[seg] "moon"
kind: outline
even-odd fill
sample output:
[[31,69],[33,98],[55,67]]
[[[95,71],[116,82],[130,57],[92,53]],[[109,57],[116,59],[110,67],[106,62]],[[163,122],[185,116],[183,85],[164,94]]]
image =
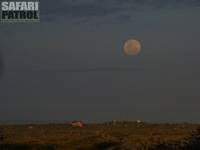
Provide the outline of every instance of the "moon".
[[141,51],[141,47],[142,47],[140,42],[138,40],[132,39],[130,39],[126,41],[123,47],[123,50],[126,55],[130,56],[134,56],[138,55]]

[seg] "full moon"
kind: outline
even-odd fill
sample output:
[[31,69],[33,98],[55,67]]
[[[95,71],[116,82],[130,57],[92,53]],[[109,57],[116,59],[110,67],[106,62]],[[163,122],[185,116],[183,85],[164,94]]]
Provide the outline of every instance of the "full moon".
[[141,44],[138,40],[132,39],[130,39],[126,41],[123,47],[123,50],[125,54],[131,56],[135,56],[139,54],[141,50]]

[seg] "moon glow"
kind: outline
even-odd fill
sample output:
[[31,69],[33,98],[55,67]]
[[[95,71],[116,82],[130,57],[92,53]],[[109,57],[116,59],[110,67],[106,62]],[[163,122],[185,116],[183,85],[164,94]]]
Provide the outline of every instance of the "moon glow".
[[131,56],[135,56],[139,54],[141,50],[141,44],[138,40],[130,39],[131,40],[127,40],[124,45],[123,48],[124,53],[127,55]]

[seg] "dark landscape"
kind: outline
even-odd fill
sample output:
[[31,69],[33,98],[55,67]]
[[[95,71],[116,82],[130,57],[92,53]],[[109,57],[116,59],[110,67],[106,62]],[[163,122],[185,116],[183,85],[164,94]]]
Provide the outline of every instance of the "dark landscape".
[[154,124],[142,122],[134,121],[136,122],[118,121],[112,121],[107,123],[95,124],[83,124],[83,126],[75,125],[69,123],[57,124],[37,124],[15,125],[0,125],[0,150],[196,150],[200,149],[200,125],[196,124],[190,124],[186,123],[178,124],[171,124],[167,123],[159,124]]
[[0,150],[200,150],[200,41],[200,0],[56,0],[0,0]]

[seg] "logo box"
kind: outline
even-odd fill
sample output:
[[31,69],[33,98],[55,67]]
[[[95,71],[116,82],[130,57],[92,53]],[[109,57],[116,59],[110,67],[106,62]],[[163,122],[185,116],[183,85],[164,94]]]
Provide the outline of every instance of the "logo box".
[[8,1],[2,0],[0,3],[0,18],[1,22],[39,22],[40,20],[40,14],[39,5],[39,1]]

